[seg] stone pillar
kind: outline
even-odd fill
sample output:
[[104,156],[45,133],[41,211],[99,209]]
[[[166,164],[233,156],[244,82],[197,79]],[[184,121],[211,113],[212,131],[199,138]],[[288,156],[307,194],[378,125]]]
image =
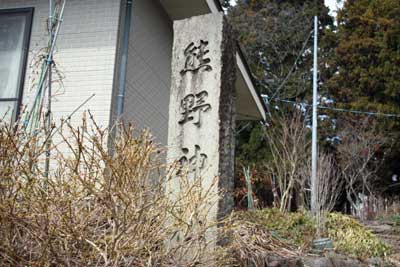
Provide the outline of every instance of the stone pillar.
[[[211,209],[209,216],[211,220],[218,219],[230,213],[233,207],[234,164],[235,92],[235,62],[236,45],[232,35],[232,31],[223,14],[219,13],[199,16],[174,22],[174,38],[172,64],[172,75],[169,114],[169,127],[167,159],[170,163],[176,161],[188,168],[190,179],[202,179],[202,186],[206,189],[210,188],[213,181],[218,180],[212,190],[219,193],[217,199],[217,205]],[[169,183],[169,190],[179,190],[179,181]]]

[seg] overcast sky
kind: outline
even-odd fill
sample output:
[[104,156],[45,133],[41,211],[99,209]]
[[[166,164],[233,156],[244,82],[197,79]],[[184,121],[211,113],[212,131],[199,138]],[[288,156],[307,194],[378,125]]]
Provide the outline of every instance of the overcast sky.
[[[342,4],[337,4],[337,0],[325,0],[325,5],[326,5],[330,8],[332,15],[334,15],[336,10],[337,10],[337,8],[342,6]],[[230,0],[230,1],[233,6],[236,2],[236,0]],[[343,2],[342,0],[341,2]]]
[[331,11],[332,15],[334,15],[336,10],[342,6],[342,3],[338,4],[337,1],[338,0],[325,0],[325,5],[329,7]]

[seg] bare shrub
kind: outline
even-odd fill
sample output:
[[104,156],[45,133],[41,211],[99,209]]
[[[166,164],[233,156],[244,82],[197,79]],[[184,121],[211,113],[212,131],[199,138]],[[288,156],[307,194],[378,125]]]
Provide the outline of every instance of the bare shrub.
[[[333,154],[321,152],[318,158],[318,167],[316,183],[316,213],[317,231],[324,231],[323,227],[325,223],[326,215],[330,213],[334,208],[339,198],[343,191],[345,180],[341,175],[336,165],[337,165]],[[311,163],[309,160],[301,170],[301,172],[307,188],[310,188]],[[304,188],[301,193],[305,196],[301,197],[306,200],[307,206],[309,206],[309,196],[310,192]]]
[[[316,205],[316,217],[318,234],[320,234],[324,227],[327,215],[333,210],[337,201],[342,193],[343,188],[344,184],[344,179],[336,169],[335,163],[333,155],[325,154],[320,154],[318,161],[318,167],[316,187],[316,196],[317,200]],[[311,171],[311,166],[309,170]]]
[[[146,131],[135,134],[132,127],[117,126],[118,138],[111,138],[108,130],[101,129],[93,122],[88,126],[84,118],[82,126],[75,128],[68,126],[69,130],[61,133],[65,144],[71,149],[71,154],[56,153],[57,148],[53,143],[52,152],[54,167],[47,180],[44,175],[43,168],[46,139],[45,130],[41,131],[34,135],[27,134],[20,126],[0,126],[0,266],[194,266],[210,264],[222,265],[221,250],[210,248],[210,232],[215,231],[216,222],[210,222],[207,218],[207,210],[215,198],[210,191],[201,187],[201,182],[189,183],[184,175],[176,176],[176,168],[164,166],[161,160],[162,150],[154,143],[150,134]],[[173,177],[180,180],[181,189],[172,200],[165,191],[165,183]],[[110,152],[108,143],[110,139],[114,149]]]

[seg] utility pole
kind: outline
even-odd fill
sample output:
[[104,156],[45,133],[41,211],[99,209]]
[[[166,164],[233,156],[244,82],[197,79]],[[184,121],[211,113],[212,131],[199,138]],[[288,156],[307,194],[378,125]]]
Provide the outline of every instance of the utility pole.
[[314,20],[314,55],[313,78],[313,95],[312,128],[312,161],[311,184],[311,211],[313,215],[317,215],[317,167],[318,169],[317,162],[318,158],[317,135],[317,116],[318,94],[318,66],[317,62],[318,44],[318,17],[319,16],[315,15]]

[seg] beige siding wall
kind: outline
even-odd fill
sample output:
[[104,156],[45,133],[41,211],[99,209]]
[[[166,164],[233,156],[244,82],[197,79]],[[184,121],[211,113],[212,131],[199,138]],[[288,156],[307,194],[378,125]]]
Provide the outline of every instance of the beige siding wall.
[[[64,88],[55,88],[57,95],[53,100],[54,118],[56,122],[61,118],[65,118],[89,96],[95,93],[95,97],[72,118],[72,123],[80,123],[82,111],[90,109],[101,126],[109,126],[112,91],[120,7],[120,0],[68,0],[54,58],[57,65],[65,77],[63,81]],[[45,46],[47,41],[46,28],[46,22],[48,14],[48,0],[0,0],[0,9],[28,7],[34,7],[33,23],[30,46],[29,63],[39,50]],[[28,104],[31,94],[28,81],[30,70],[28,68],[25,86],[23,103]]]
[[[57,90],[57,95],[53,100],[54,121],[65,118],[89,96],[95,94],[94,98],[87,103],[72,119],[72,124],[79,124],[81,120],[81,115],[84,110],[90,110],[99,124],[105,127],[109,125],[111,108],[115,115],[118,84],[118,72],[114,77],[114,70],[120,62],[116,56],[119,25],[123,20],[125,1],[117,0],[68,0],[55,55],[55,60],[60,70],[65,77],[63,81],[64,87]],[[167,145],[168,125],[168,112],[170,85],[172,44],[173,39],[172,22],[157,0],[134,0],[133,15],[131,28],[127,75],[127,83],[124,113],[126,121],[132,121],[140,128],[149,128],[156,138],[157,142]],[[0,0],[0,9],[28,7],[35,7],[30,45],[29,62],[47,42],[46,23],[48,12],[48,0]],[[30,69],[28,68],[24,92],[24,104],[28,104],[32,98],[29,80]]]
[[133,8],[133,19],[131,27],[129,54],[128,60],[126,98],[125,99],[125,119],[132,121],[140,128],[149,128],[156,138],[156,141],[165,145],[167,144],[168,126],[168,110],[170,90],[171,63],[173,35],[172,28],[172,23],[157,0],[135,0]]

